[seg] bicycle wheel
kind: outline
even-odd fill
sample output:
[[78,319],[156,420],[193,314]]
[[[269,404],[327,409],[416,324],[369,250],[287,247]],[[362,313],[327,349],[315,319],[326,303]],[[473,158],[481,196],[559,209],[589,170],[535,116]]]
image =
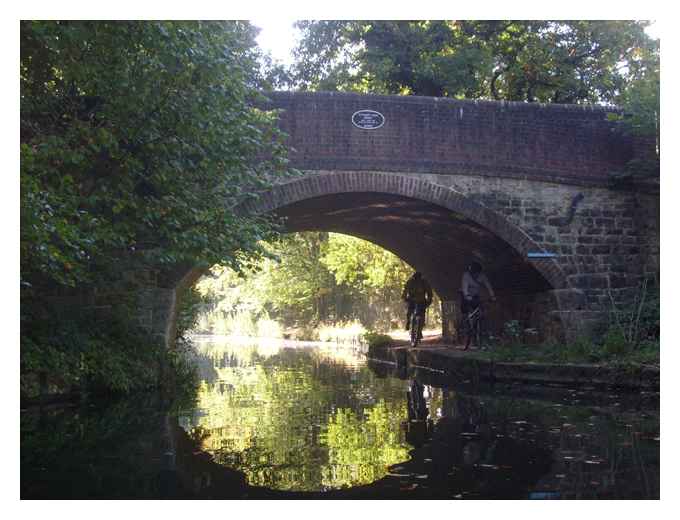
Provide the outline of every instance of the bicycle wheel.
[[466,342],[465,345],[466,349],[471,345],[476,344],[477,340],[478,311],[476,309],[471,311],[466,315],[465,324],[465,338]]
[[419,332],[420,326],[420,322],[421,322],[419,314],[415,314],[412,318],[412,322],[411,326],[410,337],[411,347],[416,347],[418,343]]
[[472,321],[469,314],[465,314],[465,320],[463,323],[463,333],[465,336],[465,345],[468,345],[472,336]]

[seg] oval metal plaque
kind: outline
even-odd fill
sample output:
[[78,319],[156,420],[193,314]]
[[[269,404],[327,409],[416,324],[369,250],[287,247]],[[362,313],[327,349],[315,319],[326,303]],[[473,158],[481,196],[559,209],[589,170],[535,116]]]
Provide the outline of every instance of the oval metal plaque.
[[352,115],[352,123],[357,127],[363,129],[377,129],[384,125],[385,119],[381,113],[373,110],[359,110]]

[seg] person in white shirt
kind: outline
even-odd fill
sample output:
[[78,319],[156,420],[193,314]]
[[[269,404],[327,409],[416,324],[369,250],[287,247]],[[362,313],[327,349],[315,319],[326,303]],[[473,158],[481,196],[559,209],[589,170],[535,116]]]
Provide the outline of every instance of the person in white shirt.
[[[489,294],[491,300],[495,301],[495,294],[486,276],[483,272],[483,268],[479,262],[473,261],[464,272],[461,283],[461,291],[462,295],[461,310],[465,316],[479,307],[481,287],[484,286]],[[465,347],[466,351],[472,338],[468,336]]]

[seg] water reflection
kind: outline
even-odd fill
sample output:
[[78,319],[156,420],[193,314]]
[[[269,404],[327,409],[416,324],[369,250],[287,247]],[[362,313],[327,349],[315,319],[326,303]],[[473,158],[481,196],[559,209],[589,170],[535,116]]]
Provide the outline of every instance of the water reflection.
[[21,498],[50,498],[54,499],[81,498],[141,498],[168,496],[167,459],[163,456],[171,451],[172,443],[165,430],[167,415],[160,411],[161,406],[155,396],[144,396],[132,402],[126,401],[106,405],[28,410],[21,414]]
[[429,416],[430,412],[426,399],[432,395],[431,387],[427,387],[414,378],[409,381],[409,388],[406,397],[408,413],[408,420],[402,424],[406,434],[406,440],[412,447],[419,448],[430,438],[433,423]]
[[409,447],[399,426],[406,418],[402,382],[394,379],[379,379],[361,363],[361,358],[351,350],[326,347],[290,348],[283,346],[251,346],[205,343],[199,351],[211,364],[202,363],[203,379],[196,409],[181,419],[180,424],[192,435],[201,431],[201,448],[212,454],[216,462],[244,472],[250,485],[284,490],[313,491],[356,486],[376,481],[386,474],[390,465],[408,459]]
[[344,349],[266,345],[262,346],[204,343],[196,359],[203,379],[197,406],[176,415],[153,396],[114,403],[27,411],[21,415],[21,498],[159,498],[163,497],[270,498],[659,498],[659,394],[600,392],[592,388],[568,389],[515,385],[487,387],[453,384],[434,373],[366,363],[359,353]]
[[[659,411],[658,393],[646,393],[622,395],[610,392],[599,392],[592,388],[578,390],[514,385],[485,387],[460,385],[456,388],[441,389],[441,405],[432,428],[415,443],[408,462],[395,468],[404,485],[427,497],[488,498],[659,498]],[[428,386],[424,381],[436,381],[436,374],[417,372],[408,374],[422,382],[410,380],[409,402]]]

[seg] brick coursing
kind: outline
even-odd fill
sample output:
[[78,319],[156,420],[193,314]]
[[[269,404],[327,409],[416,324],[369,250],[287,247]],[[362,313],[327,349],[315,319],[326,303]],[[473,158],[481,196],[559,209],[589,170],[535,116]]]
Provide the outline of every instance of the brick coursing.
[[[453,171],[463,174],[590,183],[603,181],[612,171],[619,171],[633,155],[634,143],[615,131],[616,125],[607,118],[608,113],[620,111],[614,107],[483,101],[462,101],[449,99],[409,96],[379,96],[338,93],[304,93],[272,92],[263,108],[280,109],[280,126],[288,135],[293,167],[308,170],[396,171],[418,173],[445,173]],[[385,123],[381,128],[370,130],[356,128],[351,121],[352,113],[362,109],[376,110],[384,115]]]

